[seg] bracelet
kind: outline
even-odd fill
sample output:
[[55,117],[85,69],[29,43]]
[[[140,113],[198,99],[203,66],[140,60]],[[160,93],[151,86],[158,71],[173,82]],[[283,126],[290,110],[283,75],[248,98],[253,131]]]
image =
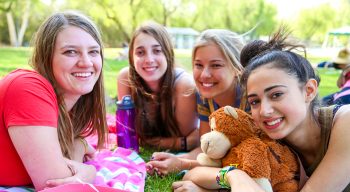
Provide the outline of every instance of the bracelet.
[[88,145],[86,140],[80,137],[79,138],[79,139],[82,143],[84,146],[84,154],[86,154],[88,150]]
[[187,138],[185,137],[181,137],[181,151],[187,151]]
[[72,165],[68,164],[67,166],[69,169],[73,177],[76,173],[76,171]]
[[228,172],[233,170],[237,168],[237,166],[235,165],[231,165],[229,166],[223,167],[219,172],[216,177],[216,181],[218,185],[222,188],[224,188],[229,189],[230,187],[229,183],[228,183],[226,175]]

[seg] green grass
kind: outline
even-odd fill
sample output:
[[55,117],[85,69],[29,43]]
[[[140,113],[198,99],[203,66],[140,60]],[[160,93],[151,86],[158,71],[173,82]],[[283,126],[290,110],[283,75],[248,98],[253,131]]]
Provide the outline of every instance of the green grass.
[[[176,174],[175,173],[164,176],[162,177],[156,174],[152,176],[151,175],[147,175],[145,183],[145,192],[163,192],[172,191],[172,189],[171,187],[173,182],[179,180],[176,176]],[[146,149],[141,147],[140,150],[140,156],[147,162],[149,161],[152,154],[157,149],[147,148]]]
[[[0,48],[0,77],[17,68],[24,68],[28,69],[32,68],[27,64],[29,59],[32,51],[28,48]],[[118,61],[115,59],[120,49],[116,48],[105,48],[105,58],[104,75],[106,92],[109,97],[114,98],[117,96],[117,83],[116,81],[117,75],[120,69],[128,65],[128,61]],[[320,96],[324,96],[330,93],[337,91],[338,89],[336,86],[336,81],[339,74],[339,70],[325,69],[319,69],[318,72],[321,77],[320,92]],[[191,65],[191,52],[184,50],[176,50],[175,53],[177,66],[181,66],[191,73],[192,68]],[[317,63],[326,60],[326,58],[316,58],[309,55],[309,60],[313,63]]]
[[30,69],[30,67],[28,64],[28,57],[29,59],[31,53],[29,49],[27,48],[0,48],[0,77],[4,76],[4,75],[13,70],[17,68],[21,68]]
[[318,69],[318,73],[321,78],[321,80],[319,88],[319,96],[322,97],[335,92],[339,90],[339,89],[336,85],[336,83],[341,71],[340,70],[328,69]]
[[173,191],[171,187],[173,182],[177,180],[176,178],[176,174],[171,174],[165,177],[161,177],[157,175],[152,176],[148,176],[146,179],[145,190],[147,192],[160,192]]
[[[105,51],[105,55],[104,76],[106,92],[110,98],[115,98],[117,95],[117,83],[116,81],[117,75],[120,69],[128,65],[128,61],[118,61],[115,59],[121,49],[111,48],[107,48]],[[31,52],[29,48],[0,48],[0,77],[17,68],[23,68],[30,69],[28,62]],[[336,81],[339,74],[339,70],[323,69],[319,69],[318,72],[321,78],[321,83],[319,89],[319,94],[321,97],[339,90],[336,86]],[[171,191],[171,185],[176,179],[175,173],[166,177],[152,176],[147,176],[146,180],[145,191]],[[182,67],[191,73],[191,51],[177,50],[175,52],[177,65]],[[141,149],[140,156],[147,162],[155,149]],[[325,58],[308,57],[311,63],[317,63],[327,59]],[[110,113],[114,113],[116,108],[114,102],[107,107],[107,111]]]

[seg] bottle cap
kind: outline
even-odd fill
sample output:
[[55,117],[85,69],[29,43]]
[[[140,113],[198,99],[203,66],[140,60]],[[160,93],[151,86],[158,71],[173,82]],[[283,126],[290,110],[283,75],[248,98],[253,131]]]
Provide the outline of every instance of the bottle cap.
[[134,104],[132,100],[130,95],[127,95],[123,96],[123,97],[121,101],[117,101],[117,108],[120,109],[132,109],[134,108]]

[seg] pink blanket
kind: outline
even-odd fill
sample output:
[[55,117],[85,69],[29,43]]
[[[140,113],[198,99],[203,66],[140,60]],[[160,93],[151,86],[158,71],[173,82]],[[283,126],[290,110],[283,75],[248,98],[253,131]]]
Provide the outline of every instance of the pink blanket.
[[[108,150],[116,146],[116,135],[110,132],[108,136],[108,142],[105,146],[109,149],[98,151],[94,159],[85,163],[89,164],[94,165],[97,171],[97,175],[94,184],[100,186],[105,186],[111,187],[117,189],[122,189],[128,191],[144,191],[145,180],[146,176],[146,169],[144,160],[134,151],[120,147],[117,147],[114,151]],[[93,146],[96,147],[97,140],[97,136],[91,136],[85,139]]]
[[[146,169],[144,160],[134,151],[127,149],[119,147],[113,150],[109,150],[115,146],[116,140],[116,135],[111,133],[109,135],[109,144],[106,145],[108,149],[102,150],[97,152],[94,159],[85,163],[96,166],[97,174],[94,184],[98,191],[104,192],[111,191],[119,191],[123,190],[127,191],[136,192],[144,191],[145,182],[146,174]],[[68,184],[70,185],[59,186],[51,189],[46,192],[67,191],[68,188],[70,191],[74,191],[80,187],[84,192],[86,188],[95,191],[89,185],[85,184]],[[0,192],[23,192],[34,191],[34,188],[22,187],[0,187]],[[87,138],[87,140],[91,145],[96,147],[97,138],[94,136]]]
[[122,189],[128,191],[144,191],[146,172],[145,163],[143,159],[135,152],[131,150],[119,147],[112,151],[108,150],[100,151],[93,160],[86,162],[87,164],[94,165],[97,170],[97,175],[94,184],[100,186],[104,186],[111,187],[117,189]]
[[[110,150],[103,150],[98,152],[93,160],[86,162],[87,164],[94,165],[97,171],[97,175],[93,185],[83,184],[69,184],[56,187],[45,190],[43,192],[75,191],[84,191],[117,192],[122,191],[135,192],[139,192],[144,191],[146,172],[145,163],[143,159],[135,152],[131,150],[119,147],[112,151]],[[0,192],[25,192],[34,191],[34,189],[29,187],[0,187]]]
[[[145,180],[146,176],[146,169],[144,160],[135,152],[131,150],[119,147],[113,150],[116,144],[115,125],[115,116],[109,114],[107,117],[107,122],[109,130],[108,141],[105,150],[98,151],[94,159],[85,163],[96,166],[97,175],[93,186],[86,184],[70,184],[44,190],[48,192],[73,190],[80,189],[84,191],[90,190],[95,191],[92,187],[95,186],[97,190],[105,192],[110,191],[120,191],[122,190],[134,192],[144,191]],[[23,192],[34,191],[34,189],[29,187],[0,187],[0,192]],[[92,136],[85,139],[93,146],[96,147],[97,140],[97,136]]]

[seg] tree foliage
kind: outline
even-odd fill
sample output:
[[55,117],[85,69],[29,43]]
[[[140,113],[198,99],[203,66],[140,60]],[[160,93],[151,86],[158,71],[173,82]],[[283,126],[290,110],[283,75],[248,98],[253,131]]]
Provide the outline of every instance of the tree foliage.
[[51,6],[43,5],[42,1],[36,0],[2,0],[0,3],[0,19],[6,22],[0,23],[0,31],[3,31],[0,35],[2,42],[7,43],[14,47],[26,45],[25,46],[29,45],[29,42],[41,21],[52,11]]
[[336,10],[326,4],[322,4],[322,5],[312,8],[303,10],[300,14],[296,23],[296,33],[298,36],[306,41],[309,41],[314,40],[320,42],[324,37],[327,31],[333,27],[334,27],[333,22],[335,21],[336,17]]
[[[208,0],[97,0],[93,1],[79,0],[72,1],[64,0],[0,0],[0,42],[10,44],[10,30],[6,14],[10,11],[13,18],[13,24],[17,38],[22,25],[26,2],[30,2],[30,8],[28,14],[28,24],[23,37],[23,42],[29,42],[32,36],[42,21],[49,15],[56,11],[71,9],[79,10],[88,15],[95,21],[101,29],[105,45],[109,47],[116,47],[121,46],[122,42],[128,42],[135,28],[143,22],[149,20],[153,20],[169,27],[190,27],[198,31],[210,28],[225,28],[236,32],[242,34],[250,31],[249,38],[257,38],[271,34],[276,28],[281,21],[277,19],[277,10],[275,5],[271,4],[266,0],[222,0],[218,1]],[[350,0],[339,0],[340,4],[339,8],[334,8],[328,4],[324,4],[310,9],[300,11],[296,21],[287,21],[289,26],[294,30],[295,35],[303,40],[321,42],[326,32],[333,28],[350,24],[350,4]]]

